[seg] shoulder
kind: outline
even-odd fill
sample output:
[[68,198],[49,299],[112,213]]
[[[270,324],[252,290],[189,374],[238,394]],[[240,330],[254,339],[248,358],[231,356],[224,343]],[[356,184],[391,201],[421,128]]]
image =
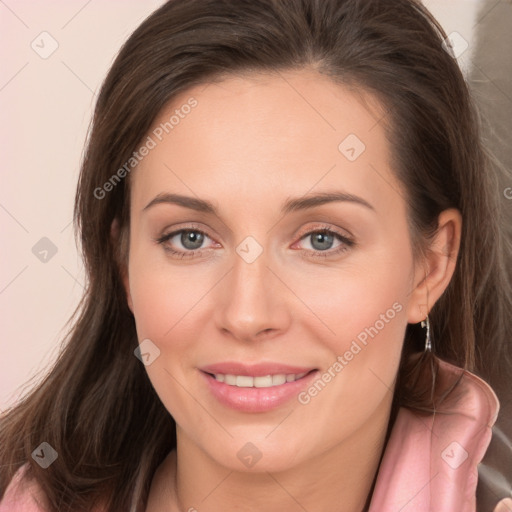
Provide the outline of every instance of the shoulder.
[[28,480],[25,475],[28,468],[28,463],[18,469],[8,486],[0,503],[0,512],[46,512],[42,505],[42,501],[43,491],[37,482]]

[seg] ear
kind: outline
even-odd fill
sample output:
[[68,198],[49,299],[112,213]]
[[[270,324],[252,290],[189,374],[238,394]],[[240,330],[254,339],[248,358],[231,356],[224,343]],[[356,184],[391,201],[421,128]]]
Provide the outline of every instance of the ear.
[[459,251],[462,226],[462,217],[458,209],[453,208],[443,211],[438,217],[438,230],[432,242],[425,260],[419,263],[415,271],[413,288],[407,310],[408,322],[413,324],[423,321],[434,305],[441,296],[448,286],[455,270]]
[[129,259],[121,257],[124,252],[129,250],[126,243],[122,239],[120,231],[119,222],[117,218],[112,221],[110,233],[112,244],[114,248],[117,266],[118,266],[126,296],[129,309],[133,312],[133,306],[129,284],[129,276],[127,264],[124,262]]

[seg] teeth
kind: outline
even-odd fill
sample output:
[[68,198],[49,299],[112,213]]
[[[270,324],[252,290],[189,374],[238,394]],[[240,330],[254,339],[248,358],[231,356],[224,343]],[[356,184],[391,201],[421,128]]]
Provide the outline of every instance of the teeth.
[[253,387],[254,381],[253,377],[249,376],[236,376],[236,384],[234,384],[238,387]]
[[236,385],[236,376],[232,375],[225,375],[224,378],[224,382],[229,385]]
[[293,382],[305,376],[309,372],[305,372],[300,374],[279,374],[255,377],[226,374],[215,374],[215,379],[220,382],[233,386],[242,387],[248,387],[265,388],[282,385],[287,382]]
[[270,375],[266,376],[253,377],[254,386],[255,387],[260,388],[267,387],[271,387],[273,384],[273,377]]
[[287,376],[284,374],[276,374],[278,375],[273,375],[272,380],[272,386],[281,385],[287,382]]

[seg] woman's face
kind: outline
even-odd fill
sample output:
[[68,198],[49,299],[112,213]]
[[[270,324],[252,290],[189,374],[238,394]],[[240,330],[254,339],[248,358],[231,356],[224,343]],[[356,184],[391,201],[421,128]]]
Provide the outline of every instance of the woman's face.
[[132,174],[131,218],[128,274],[125,283],[148,375],[160,399],[178,424],[178,442],[222,465],[237,470],[280,471],[342,447],[354,449],[380,439],[387,423],[406,325],[423,319],[410,293],[423,275],[413,264],[404,197],[390,167],[390,156],[382,125],[386,113],[369,97],[370,112],[354,94],[323,76],[306,70],[275,75],[248,75],[194,88],[182,93],[159,116],[143,143],[142,160]]

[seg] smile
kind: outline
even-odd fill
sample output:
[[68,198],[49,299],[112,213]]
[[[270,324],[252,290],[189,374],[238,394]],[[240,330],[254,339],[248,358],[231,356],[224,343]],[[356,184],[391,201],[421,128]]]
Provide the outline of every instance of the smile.
[[258,388],[267,388],[281,385],[287,383],[294,382],[305,376],[309,372],[304,372],[297,374],[278,374],[262,376],[233,375],[231,374],[215,374],[214,377],[216,381],[232,386],[244,388],[249,388],[253,387]]
[[[316,369],[294,373],[264,373],[253,368],[252,371],[243,371],[244,375],[236,373],[211,373],[203,369],[200,374],[212,398],[221,406],[244,413],[261,413],[268,412],[288,403],[298,396],[300,392],[307,388],[319,373]],[[255,373],[260,375],[250,375]]]

